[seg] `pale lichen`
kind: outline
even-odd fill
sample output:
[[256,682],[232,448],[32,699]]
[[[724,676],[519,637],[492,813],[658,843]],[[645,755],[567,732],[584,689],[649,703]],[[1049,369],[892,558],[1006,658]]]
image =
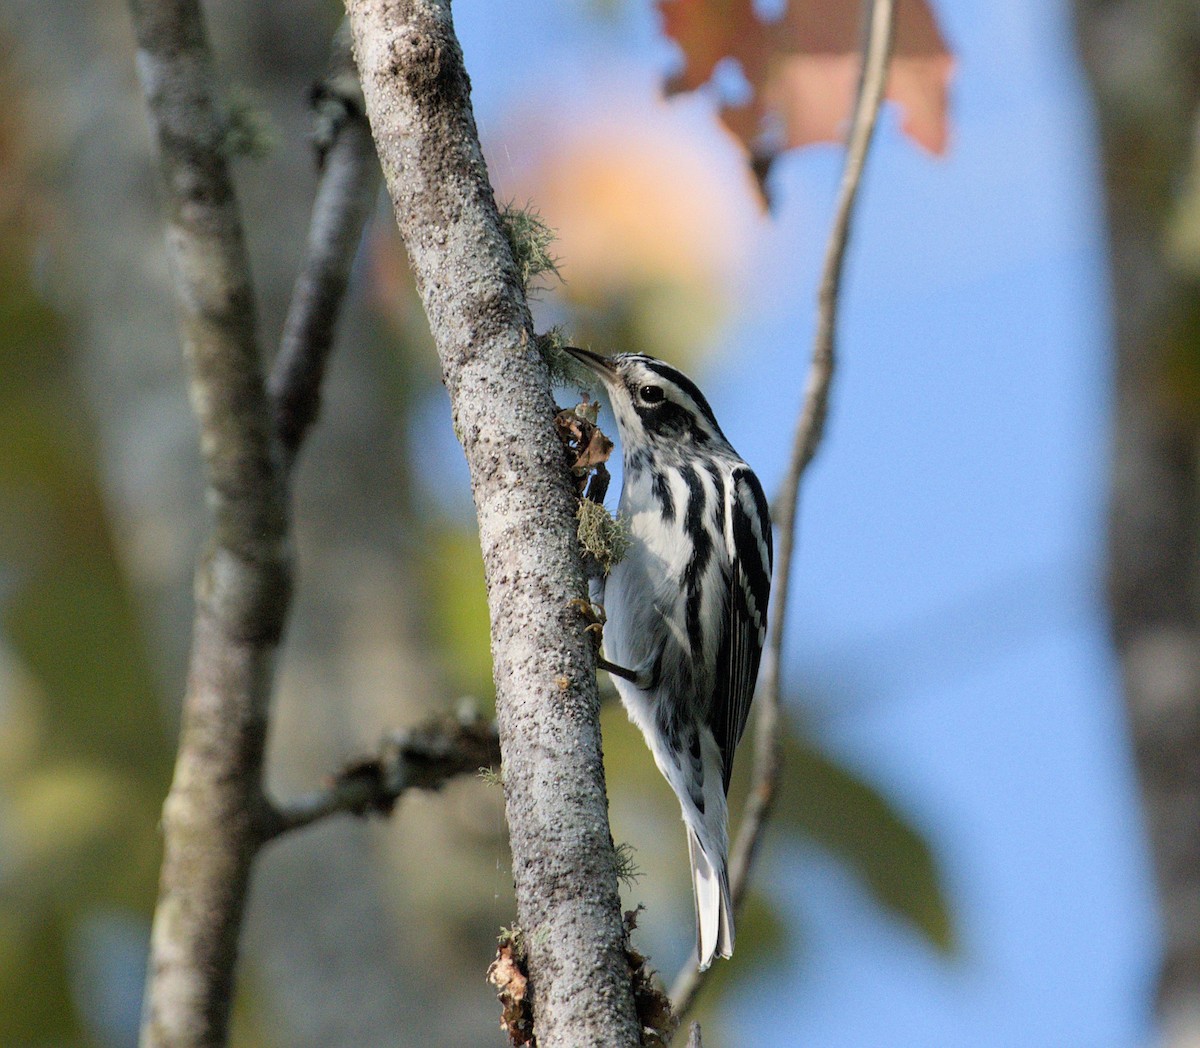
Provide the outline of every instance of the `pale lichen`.
[[627,521],[621,516],[613,517],[604,506],[589,499],[580,499],[576,515],[578,523],[577,533],[580,545],[584,552],[596,560],[606,575],[624,557],[629,545],[629,534]]
[[527,295],[542,288],[536,283],[540,277],[548,273],[561,280],[558,268],[558,259],[550,253],[550,248],[556,238],[556,232],[543,221],[540,215],[530,204],[521,209],[511,202],[501,208],[500,217],[503,230],[511,248],[522,286]]
[[635,861],[635,850],[632,845],[626,842],[620,842],[615,845],[616,869],[617,878],[627,889],[632,890],[644,874]]
[[269,113],[258,101],[250,91],[239,85],[233,85],[228,91],[224,106],[221,151],[228,158],[243,157],[254,160],[262,160],[276,148],[280,140],[280,134]]

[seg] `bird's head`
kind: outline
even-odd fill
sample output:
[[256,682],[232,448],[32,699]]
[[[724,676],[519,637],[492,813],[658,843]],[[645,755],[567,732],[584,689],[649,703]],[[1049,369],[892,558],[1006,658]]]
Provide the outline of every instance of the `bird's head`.
[[727,444],[708,402],[694,382],[672,366],[646,355],[629,353],[606,357],[584,349],[566,346],[567,352],[601,380],[607,392],[619,429],[626,460],[639,450],[721,448]]

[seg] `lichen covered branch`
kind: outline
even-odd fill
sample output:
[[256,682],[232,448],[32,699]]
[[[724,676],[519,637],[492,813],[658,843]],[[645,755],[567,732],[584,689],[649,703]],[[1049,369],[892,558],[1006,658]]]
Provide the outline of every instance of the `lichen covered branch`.
[[[199,426],[208,503],[214,515],[214,532],[196,573],[196,612],[175,776],[163,811],[164,856],[154,923],[141,1040],[142,1048],[211,1048],[227,1041],[240,929],[253,857],[279,819],[262,790],[262,770],[274,665],[290,601],[292,574],[288,521],[287,468],[314,410],[299,425],[277,426],[256,335],[255,300],[241,222],[227,161],[229,128],[217,102],[211,58],[198,0],[130,0],[138,47],[137,63],[162,172],[168,216],[168,254],[174,281],[191,398]],[[370,180],[369,143],[360,119],[357,142],[340,133],[332,140],[306,268],[298,292],[282,362],[325,360],[353,249],[362,229]],[[274,398],[280,406],[315,398],[321,369],[281,367]]]
[[639,1041],[607,813],[593,652],[570,601],[585,598],[585,579],[576,539],[575,500],[561,445],[552,429],[555,412],[545,363],[532,328],[518,267],[502,226],[480,149],[462,59],[447,0],[348,0],[356,57],[377,150],[440,359],[455,426],[468,460],[485,565],[505,792],[520,926],[529,934],[529,973],[538,1043],[543,1046],[636,1046]]
[[274,440],[255,329],[255,304],[240,218],[222,143],[225,129],[215,100],[210,56],[197,0],[132,0],[139,76],[148,104],[166,191],[168,252],[174,280],[192,401],[199,425],[207,495],[215,531],[196,573],[195,620],[179,752],[172,784],[163,812],[164,854],[142,1033],[142,1048],[184,1048],[219,1045],[226,1039],[238,938],[249,873],[265,803],[261,790],[261,770],[273,657],[282,632],[291,584],[285,487]]

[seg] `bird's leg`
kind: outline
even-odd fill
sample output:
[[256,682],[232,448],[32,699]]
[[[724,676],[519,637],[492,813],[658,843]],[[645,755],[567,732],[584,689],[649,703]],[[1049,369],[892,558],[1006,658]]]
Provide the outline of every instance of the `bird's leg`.
[[632,682],[640,688],[646,688],[646,675],[611,662],[597,653],[596,658],[596,664],[598,668]]
[[605,615],[603,606],[581,599],[574,599],[568,603],[578,610],[588,622],[585,631],[592,634],[596,651],[595,659],[598,668],[629,681],[642,689],[650,688],[650,674],[644,670],[633,670],[611,662],[599,654],[602,638]]

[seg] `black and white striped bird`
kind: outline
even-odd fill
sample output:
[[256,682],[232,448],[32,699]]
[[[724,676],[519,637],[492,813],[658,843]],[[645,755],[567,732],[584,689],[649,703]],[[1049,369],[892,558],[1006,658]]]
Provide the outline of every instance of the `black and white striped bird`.
[[772,560],[772,541],[768,506],[757,477],[726,440],[705,397],[690,379],[664,362],[638,353],[606,357],[575,347],[568,352],[603,381],[615,415],[623,451],[624,478],[618,511],[629,524],[629,549],[592,596],[605,610],[603,667],[609,670],[629,715],[641,729],[658,767],[679,799],[688,836],[698,928],[698,963],[705,970],[715,956],[730,957],[735,943],[728,871],[727,794],[735,751],[745,727],[757,677],[765,633]]

